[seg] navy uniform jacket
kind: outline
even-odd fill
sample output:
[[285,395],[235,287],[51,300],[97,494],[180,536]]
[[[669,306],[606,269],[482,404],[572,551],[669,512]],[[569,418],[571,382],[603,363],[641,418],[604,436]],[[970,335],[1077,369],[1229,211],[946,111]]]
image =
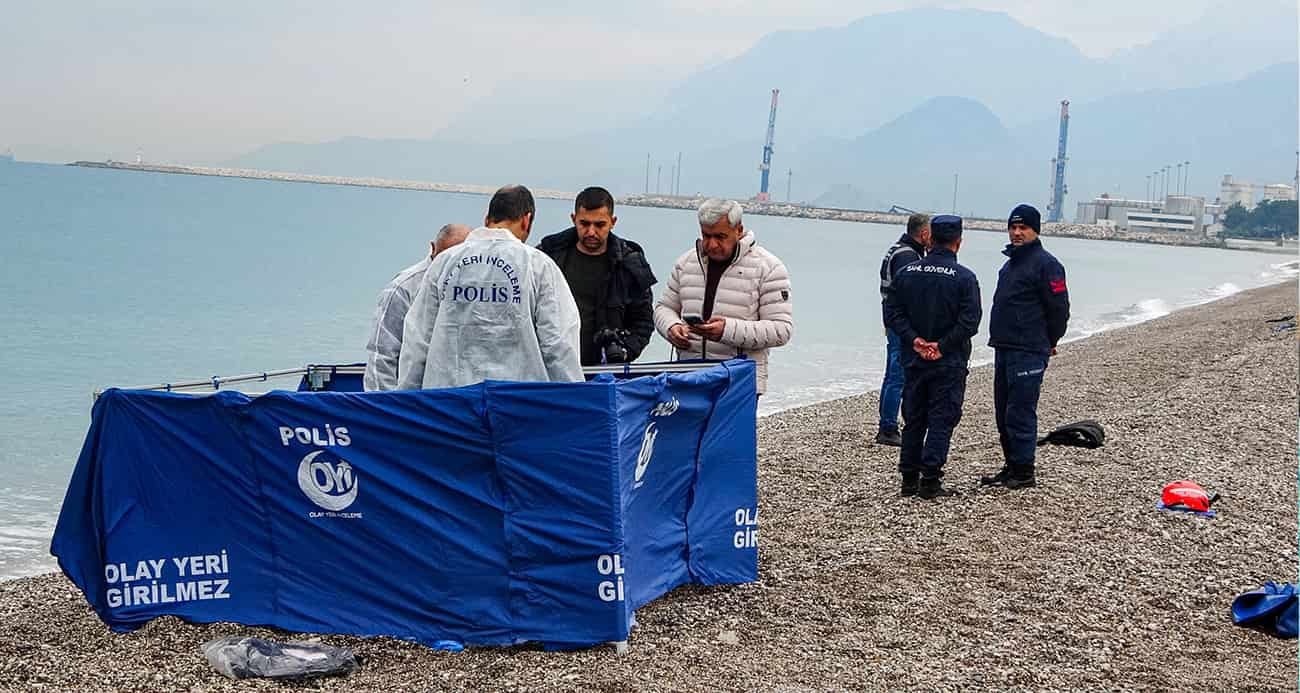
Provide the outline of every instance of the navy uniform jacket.
[[[978,282],[974,273],[957,262],[956,254],[951,249],[936,247],[923,259],[908,265],[899,272],[885,305],[885,324],[902,338],[901,356],[905,367],[930,367],[935,366],[966,367],[971,356],[971,338],[977,333],[982,316]],[[922,360],[912,347],[916,336],[928,341],[938,342],[941,358],[936,361]]]
[[1069,317],[1069,299],[1064,268],[1057,259],[1043,248],[1039,238],[1032,242],[1021,246],[1008,245],[1003,252],[1009,259],[1000,270],[991,311],[989,347],[1048,354],[1065,333]]

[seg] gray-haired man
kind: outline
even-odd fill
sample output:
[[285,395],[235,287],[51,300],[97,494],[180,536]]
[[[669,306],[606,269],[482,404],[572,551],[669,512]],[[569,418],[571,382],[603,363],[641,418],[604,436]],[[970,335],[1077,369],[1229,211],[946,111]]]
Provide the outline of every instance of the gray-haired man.
[[404,320],[425,273],[434,257],[447,249],[463,242],[471,230],[466,224],[447,224],[440,229],[430,244],[430,254],[417,263],[399,272],[380,294],[370,338],[367,345],[368,356],[363,382],[365,391],[396,390],[399,359],[402,344]]
[[678,258],[664,292],[655,307],[654,316],[657,331],[675,346],[679,359],[728,359],[740,354],[747,355],[756,362],[757,391],[760,395],[766,391],[768,353],[770,349],[784,345],[792,338],[793,328],[790,280],[786,267],[778,257],[757,244],[754,234],[743,227],[742,206],[734,201],[713,198],[702,203],[698,211],[700,237],[691,249]]

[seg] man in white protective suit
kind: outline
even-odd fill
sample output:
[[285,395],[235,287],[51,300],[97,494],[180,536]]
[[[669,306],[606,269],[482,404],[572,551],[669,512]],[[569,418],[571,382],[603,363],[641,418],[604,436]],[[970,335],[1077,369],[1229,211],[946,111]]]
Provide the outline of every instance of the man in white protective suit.
[[432,262],[405,317],[398,373],[398,389],[457,387],[488,380],[579,382],[584,380],[580,362],[579,338],[581,325],[579,311],[561,270],[545,253],[524,244],[535,221],[535,204],[531,192],[521,185],[501,187],[492,197],[483,227],[473,230],[463,243],[438,255]]
[[462,243],[471,230],[467,225],[452,223],[442,227],[430,244],[430,252],[419,262],[399,272],[380,294],[369,341],[366,346],[368,355],[363,381],[364,391],[396,390],[398,365],[402,344],[405,317],[413,299],[433,258],[449,248]]

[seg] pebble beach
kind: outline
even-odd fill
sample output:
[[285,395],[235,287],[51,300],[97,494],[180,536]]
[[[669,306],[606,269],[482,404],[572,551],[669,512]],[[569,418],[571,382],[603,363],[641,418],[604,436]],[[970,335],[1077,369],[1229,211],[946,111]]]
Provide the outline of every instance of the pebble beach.
[[[1064,345],[1050,363],[1039,408],[1040,433],[1074,420],[1093,418],[1106,427],[1106,446],[1096,449],[1039,447],[1038,487],[1019,491],[980,488],[976,479],[1002,466],[993,415],[991,367],[971,370],[964,417],[955,434],[945,482],[962,495],[933,501],[898,496],[897,449],[874,445],[876,395],[871,393],[781,412],[759,421],[760,581],[745,585],[679,589],[639,610],[627,655],[605,646],[574,652],[545,652],[540,647],[474,648],[454,654],[392,639],[292,633],[232,624],[189,624],[168,616],[130,634],[111,633],[72,584],[57,574],[0,582],[0,691],[240,691],[300,688],[325,691],[564,690],[640,691],[1133,690],[1295,691],[1298,643],[1232,625],[1229,609],[1234,596],[1272,581],[1297,581],[1297,334],[1264,321],[1297,313],[1297,283],[1291,280]],[[350,676],[295,683],[225,679],[208,665],[198,649],[205,641],[234,633],[279,640],[312,639],[353,649],[362,665]],[[1185,477],[1223,495],[1213,519],[1155,509],[1162,485]]]

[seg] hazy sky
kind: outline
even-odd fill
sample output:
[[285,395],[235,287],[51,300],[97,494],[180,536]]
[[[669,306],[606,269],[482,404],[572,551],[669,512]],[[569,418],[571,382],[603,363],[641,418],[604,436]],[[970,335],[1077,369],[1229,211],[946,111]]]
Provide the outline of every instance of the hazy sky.
[[[500,86],[531,80],[565,81],[579,93],[581,82],[612,83],[649,90],[662,89],[700,67],[737,55],[767,32],[838,25],[866,15],[934,4],[1004,11],[1028,25],[1072,41],[1087,55],[1099,57],[1148,41],[1175,24],[1193,21],[1216,0],[1095,0],[1089,3],[1047,3],[1034,0],[965,0],[953,4],[896,0],[579,0],[541,5],[534,0],[490,0],[464,4],[399,0],[374,4],[328,0],[225,0],[204,5],[154,0],[85,2],[0,0],[0,149],[11,146],[20,160],[130,159],[139,145],[150,160],[202,162],[226,159],[268,142],[329,140],[348,135],[372,137],[428,137]],[[619,91],[592,90],[589,102],[574,107],[597,108]]]

